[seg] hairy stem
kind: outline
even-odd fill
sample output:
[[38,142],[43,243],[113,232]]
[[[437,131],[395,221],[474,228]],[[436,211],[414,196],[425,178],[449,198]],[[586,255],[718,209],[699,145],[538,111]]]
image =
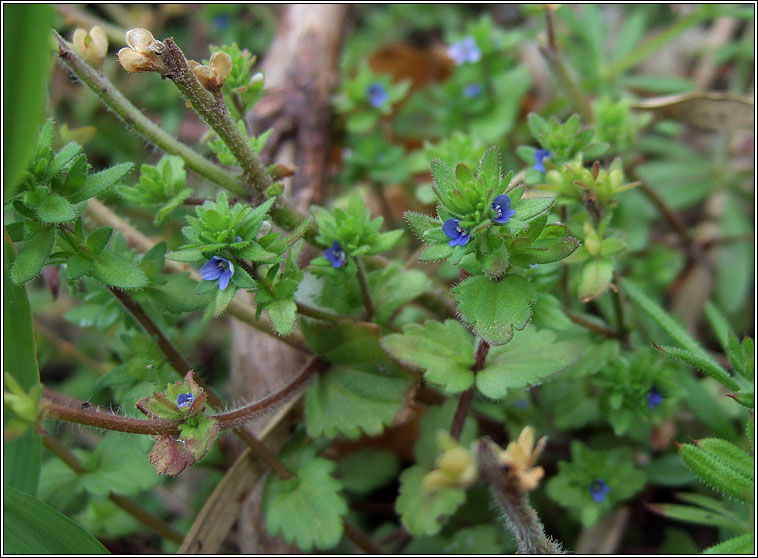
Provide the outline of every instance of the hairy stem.
[[611,328],[606,325],[597,323],[581,315],[575,313],[564,307],[563,311],[567,318],[578,325],[595,332],[610,338],[618,338],[618,332],[612,328]]
[[259,157],[253,152],[246,137],[241,134],[230,115],[222,94],[214,95],[199,82],[188,63],[184,55],[171,37],[163,41],[166,48],[162,58],[167,67],[167,71],[163,76],[172,80],[179,90],[205,122],[207,122],[232,152],[241,166],[247,183],[251,190],[252,200],[257,204],[263,201],[265,191],[272,185],[272,181]]
[[319,357],[314,356],[305,364],[298,375],[286,386],[279,391],[261,400],[231,411],[217,415],[214,418],[222,429],[232,428],[236,427],[253,418],[267,411],[289,399],[305,387],[315,372],[324,366],[324,362]]
[[138,434],[179,436],[178,422],[161,419],[143,419],[126,417],[106,411],[102,411],[96,407],[76,407],[43,398],[40,405],[49,417],[74,423],[127,433]]
[[507,526],[516,540],[520,554],[558,554],[563,552],[560,544],[549,539],[544,532],[544,528],[536,513],[530,506],[528,502],[528,493],[521,487],[519,479],[508,469],[503,468],[492,449],[487,439],[481,439],[478,444],[479,467],[483,478],[490,488],[491,493],[498,507],[502,512]]
[[[460,396],[457,408],[456,409],[450,433],[452,438],[458,441],[462,432],[464,424],[472,403],[476,388],[472,386]],[[490,347],[489,343],[480,338],[475,355],[475,363],[472,368],[474,375],[484,368]]]
[[143,137],[167,153],[181,156],[189,168],[238,196],[245,196],[247,192],[245,184],[222,168],[210,161],[157,126],[138,109],[103,75],[97,71],[77,55],[69,44],[58,34],[54,32],[59,44],[59,59],[69,69],[87,86],[115,113],[127,124]]
[[158,346],[167,358],[171,365],[180,375],[184,376],[192,367],[163,333],[138,302],[133,299],[127,292],[113,287],[109,287],[110,291],[138,322],[145,330],[149,335],[157,337]]
[[[108,498],[115,504],[148,528],[161,536],[178,544],[182,543],[184,536],[159,517],[149,512],[129,498],[110,492]],[[46,434],[43,438],[43,445],[77,474],[81,474],[87,471],[78,458],[56,438]]]

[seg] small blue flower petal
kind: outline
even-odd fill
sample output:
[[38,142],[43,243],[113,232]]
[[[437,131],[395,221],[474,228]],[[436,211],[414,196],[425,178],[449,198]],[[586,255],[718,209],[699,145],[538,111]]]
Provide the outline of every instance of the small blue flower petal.
[[499,224],[505,224],[516,214],[515,210],[511,209],[511,201],[508,195],[502,194],[495,198],[492,204],[492,208],[495,212],[495,216],[494,221]]
[[603,501],[606,497],[606,495],[610,492],[610,488],[604,480],[598,479],[594,479],[590,485],[589,490],[593,500],[599,503]]
[[647,392],[647,397],[648,406],[651,410],[663,402],[663,396],[657,388],[658,387],[654,386]]
[[544,161],[545,158],[550,158],[552,154],[550,151],[543,149],[537,149],[534,154],[534,156],[536,163],[532,168],[540,172],[545,172]]
[[472,36],[467,36],[462,41],[449,45],[448,50],[448,54],[458,66],[467,63],[477,63],[481,58],[481,52],[475,40]]
[[203,265],[200,269],[200,273],[203,279],[210,281],[218,280],[220,290],[224,290],[228,285],[234,272],[234,266],[230,260],[217,256],[213,256],[211,260]]
[[177,398],[177,409],[188,408],[191,406],[194,401],[194,396],[192,392],[184,394],[184,393],[179,394]]
[[459,220],[455,219],[447,219],[442,228],[444,233],[451,239],[449,242],[449,246],[462,246],[468,243],[470,239],[470,231],[464,229],[459,226]]
[[378,82],[374,82],[367,87],[366,92],[369,102],[373,107],[378,108],[384,104],[388,99],[388,94],[383,84]]
[[324,252],[324,256],[329,260],[334,268],[339,268],[343,266],[346,261],[346,257],[343,249],[338,241],[334,241],[331,247],[326,249]]
[[476,98],[480,96],[482,91],[482,86],[478,83],[471,83],[464,86],[463,93],[464,97],[469,98]]

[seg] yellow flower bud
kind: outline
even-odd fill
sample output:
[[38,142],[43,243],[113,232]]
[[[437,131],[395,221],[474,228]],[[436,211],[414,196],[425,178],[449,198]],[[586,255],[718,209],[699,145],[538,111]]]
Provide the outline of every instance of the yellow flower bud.
[[96,67],[100,66],[107,53],[108,45],[107,38],[101,28],[94,26],[89,33],[78,27],[73,34],[72,45],[75,52],[91,65]]
[[90,30],[89,34],[92,39],[95,52],[101,59],[104,59],[107,53],[108,49],[108,40],[106,35],[102,28],[98,26],[93,26]]
[[127,45],[136,52],[143,54],[147,54],[149,48],[155,39],[149,30],[142,28],[134,28],[127,31],[125,36]]
[[220,51],[215,53],[211,56],[209,64],[214,73],[214,77],[216,82],[219,87],[223,85],[231,73],[232,67],[232,59],[228,54],[222,51]]
[[131,72],[140,72],[151,71],[153,68],[151,61],[144,55],[128,47],[124,47],[118,51],[118,57],[119,61],[126,71]]

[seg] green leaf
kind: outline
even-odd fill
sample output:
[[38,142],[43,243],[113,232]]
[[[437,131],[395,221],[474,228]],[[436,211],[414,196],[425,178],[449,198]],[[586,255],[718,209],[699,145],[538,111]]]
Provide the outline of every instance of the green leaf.
[[112,252],[104,251],[97,255],[97,256],[92,268],[92,276],[110,286],[123,289],[134,289],[142,287],[147,284],[147,278],[144,272],[137,265],[123,257]]
[[106,246],[112,236],[113,230],[111,227],[103,227],[94,231],[87,237],[86,242],[87,247],[95,254],[100,254]]
[[474,329],[475,333],[492,345],[502,345],[507,343],[513,338],[513,330],[523,330],[530,321],[532,312],[531,304],[536,300],[536,294],[529,280],[519,275],[509,275],[500,281],[492,281],[480,274],[467,279],[455,287],[451,291],[455,296],[462,319]]
[[705,549],[702,554],[715,554],[719,555],[742,554],[752,555],[755,550],[755,534],[752,532],[737,536]]
[[719,308],[709,300],[704,307],[705,313],[720,344],[725,353],[728,352],[728,339],[730,334],[734,334],[726,318]]
[[54,227],[45,227],[35,235],[27,240],[12,265],[11,272],[11,278],[14,283],[19,285],[28,281],[36,277],[46,262],[52,250],[55,240],[56,231]]
[[670,487],[676,487],[689,485],[696,481],[696,478],[676,454],[668,454],[651,461],[644,465],[642,469],[649,483]]
[[109,554],[108,550],[98,541],[73,521],[35,498],[6,485],[3,492],[3,551],[12,554],[50,554],[55,555],[78,554]]
[[371,436],[380,434],[386,425],[390,424],[405,405],[404,395],[410,384],[409,380],[391,364],[382,362],[375,364],[334,366],[328,371],[317,376],[308,388],[305,398],[306,423],[308,434],[313,437],[324,436],[333,437],[341,435],[351,438],[359,438],[362,432]]
[[650,504],[649,508],[660,514],[673,519],[686,522],[730,529],[734,527],[734,518],[722,515],[710,510],[705,510],[698,507],[667,503],[665,504]]
[[650,298],[635,284],[625,279],[622,284],[624,290],[629,297],[638,306],[666,332],[684,348],[705,360],[712,361],[709,355],[689,333],[672,317],[655,302]]
[[426,380],[445,389],[449,393],[458,393],[466,390],[473,384],[474,374],[471,369],[474,364],[474,342],[468,331],[458,321],[450,319],[442,323],[435,321],[427,321],[424,325],[416,324],[409,324],[403,327],[403,333],[387,335],[382,340],[382,345],[390,356],[403,364],[423,371]]
[[578,290],[578,295],[581,301],[586,303],[596,298],[605,293],[608,289],[613,276],[614,265],[612,261],[603,257],[595,257],[584,264],[581,271],[581,275]]
[[401,517],[401,521],[411,535],[417,536],[432,535],[440,531],[445,520],[465,501],[466,493],[462,488],[447,488],[434,492],[428,492],[422,488],[422,481],[430,470],[420,465],[415,465],[405,470],[400,476],[400,491],[396,504],[396,509]]
[[512,248],[511,259],[512,263],[526,267],[530,264],[543,264],[550,263],[564,259],[574,252],[580,246],[580,241],[572,237],[567,236],[562,238],[554,238],[537,240],[525,247],[521,248],[518,243],[514,243]]
[[204,261],[208,259],[203,254],[201,250],[196,248],[184,249],[175,251],[171,251],[166,254],[166,258],[171,260],[192,263],[200,261]]
[[106,497],[110,492],[128,496],[136,495],[145,490],[151,489],[161,482],[161,478],[155,474],[155,470],[147,459],[147,452],[143,448],[139,439],[133,436],[117,433],[109,433],[99,443],[89,460],[84,464],[91,464],[91,469],[85,473],[78,475],[77,481],[84,490],[93,495]]
[[309,552],[314,546],[323,550],[334,547],[342,537],[343,527],[342,516],[347,513],[347,505],[339,492],[343,485],[331,475],[337,465],[333,461],[316,457],[298,468],[295,479],[284,480],[274,475],[269,476],[263,492],[262,506],[265,512],[266,526],[269,533],[275,535],[280,532],[288,543],[295,543],[302,551]]
[[[9,277],[9,272],[14,262],[15,255],[13,245],[6,235],[4,241],[3,286],[3,316],[7,326],[3,328],[3,371],[11,374],[23,390],[27,392],[40,381],[39,376],[36,346],[29,300],[24,286],[13,284]],[[4,441],[3,461],[5,485],[33,495],[37,493],[41,459],[41,436],[30,429],[17,439]],[[4,416],[4,425],[12,420],[12,413],[6,408]]]
[[339,475],[346,490],[359,495],[366,495],[387,484],[396,478],[401,466],[397,456],[389,450],[381,449],[364,449],[356,452],[339,461],[338,467]]
[[538,330],[532,326],[515,336],[513,340],[505,346],[493,347],[490,351],[484,369],[476,374],[476,388],[489,398],[502,399],[510,389],[520,389],[537,384],[547,377],[573,364],[578,360],[581,353],[579,345],[565,341],[557,342],[555,333],[549,330]]
[[683,444],[678,447],[680,455],[687,466],[704,482],[713,488],[727,495],[746,501],[752,501],[754,488],[754,482],[733,469],[707,451],[690,444]]
[[755,464],[753,457],[732,443],[718,438],[705,438],[697,441],[696,444],[699,449],[706,451],[721,461],[728,467],[740,474],[754,481]]
[[55,156],[47,171],[48,176],[53,176],[76,157],[83,150],[82,146],[74,142],[70,142],[61,149]]
[[401,271],[398,264],[391,264],[378,271],[370,273],[368,277],[371,292],[375,307],[375,320],[382,325],[387,322],[399,307],[426,292],[431,286],[431,281],[427,275],[419,270]]
[[442,243],[433,244],[424,249],[418,257],[418,261],[423,262],[439,261],[448,257],[453,254],[453,248],[449,246],[447,242]]
[[555,202],[554,198],[524,198],[514,205],[515,214],[512,218],[522,221],[528,221],[547,213]]
[[373,364],[385,360],[386,356],[379,343],[381,329],[374,324],[345,322],[334,325],[325,325],[320,322],[301,320],[301,328],[306,341],[316,354],[323,356],[329,361],[335,364],[345,364],[351,366],[357,364]]
[[439,220],[431,216],[411,211],[405,211],[404,218],[418,238],[426,243],[428,241],[424,238],[428,232],[440,229],[442,224]]
[[730,377],[727,371],[710,358],[703,358],[702,355],[693,353],[688,350],[682,349],[676,347],[660,346],[658,349],[666,355],[681,361],[711,376],[725,386],[735,391],[739,391],[741,387],[740,384]]
[[296,314],[297,306],[293,298],[277,299],[266,304],[265,308],[272,323],[277,332],[281,335],[288,335],[294,329],[296,318]]
[[[48,4],[11,4],[3,7],[3,50],[5,54],[3,62],[4,83],[13,85],[4,88],[3,107],[3,194],[6,201],[13,197],[17,191],[22,175],[27,168],[33,155],[37,133],[44,117],[51,63],[50,40],[50,29],[53,25],[53,7]],[[49,125],[52,131],[52,119]]]
[[46,223],[61,223],[71,221],[76,217],[76,213],[73,207],[66,198],[54,193],[49,193],[45,199],[39,207],[35,208],[35,212],[40,220]]
[[442,161],[438,159],[431,160],[430,168],[435,180],[436,185],[443,194],[446,195],[456,187],[456,179],[454,171]]
[[88,176],[80,190],[69,197],[69,200],[73,203],[79,203],[100,194],[116,184],[128,174],[132,169],[134,165],[130,162],[122,163]]

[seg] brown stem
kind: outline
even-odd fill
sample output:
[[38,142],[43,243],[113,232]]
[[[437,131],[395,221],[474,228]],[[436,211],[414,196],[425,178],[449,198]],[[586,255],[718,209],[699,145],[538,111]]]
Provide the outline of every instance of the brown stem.
[[599,324],[569,310],[564,307],[563,311],[566,316],[573,322],[585,328],[610,338],[618,338],[618,332],[612,328],[602,324]]
[[300,372],[287,386],[275,393],[261,400],[232,411],[231,411],[214,416],[221,429],[232,428],[239,426],[248,420],[270,410],[275,406],[282,403],[290,398],[306,385],[316,371],[323,367],[324,363],[319,357],[314,356],[304,365]]
[[692,240],[686,225],[681,218],[665,201],[657,192],[645,183],[641,183],[640,188],[655,205],[669,222],[680,237],[685,246],[689,249],[692,245]]
[[184,376],[192,367],[163,333],[138,302],[133,299],[127,292],[113,287],[109,287],[111,292],[150,335],[157,337],[159,347],[175,370]]
[[[148,528],[165,538],[179,544],[183,541],[183,535],[174,529],[162,519],[144,509],[131,499],[111,492],[108,497],[111,501]],[[81,474],[87,471],[78,458],[56,438],[46,434],[43,438],[43,445],[77,474]]]
[[192,105],[195,110],[213,129],[232,152],[241,166],[245,177],[250,188],[253,201],[257,204],[263,201],[265,191],[272,185],[272,181],[261,161],[251,148],[247,140],[238,130],[221,95],[215,96],[202,85],[194,74],[181,50],[171,37],[164,40],[165,48],[163,59],[168,71],[163,76],[172,80],[182,94]]
[[135,434],[162,435],[176,436],[180,433],[177,422],[163,419],[144,419],[132,418],[101,411],[96,407],[74,407],[43,398],[41,402],[41,406],[48,416],[60,420],[111,430]]
[[[452,438],[458,441],[462,432],[466,417],[468,415],[475,392],[475,387],[473,386],[461,394],[456,410],[450,432]],[[474,375],[484,368],[487,356],[490,348],[490,344],[481,338],[476,350],[475,363],[472,368]]]
[[382,548],[371,539],[364,533],[347,520],[344,520],[344,533],[346,537],[367,554],[374,555],[378,555],[385,554]]
[[365,309],[364,316],[365,321],[370,322],[374,316],[375,308],[372,299],[367,277],[364,269],[359,257],[355,257],[355,262],[357,267],[358,273],[357,273]]

